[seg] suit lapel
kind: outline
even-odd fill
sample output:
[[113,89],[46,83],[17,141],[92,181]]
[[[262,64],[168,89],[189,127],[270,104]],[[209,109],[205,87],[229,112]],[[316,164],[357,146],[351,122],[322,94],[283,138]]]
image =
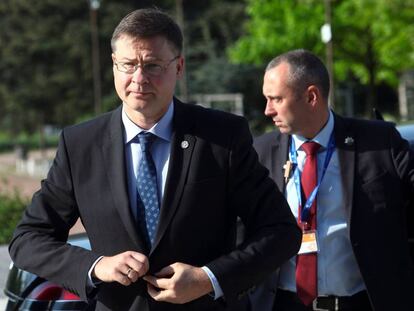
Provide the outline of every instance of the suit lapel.
[[284,178],[284,171],[283,167],[288,157],[289,136],[278,133],[277,137],[276,137],[274,145],[271,146],[271,164],[272,172],[275,181],[278,186],[279,190],[284,194],[286,184]]
[[132,241],[137,245],[139,249],[145,249],[146,245],[140,234],[137,234],[137,229],[129,202],[127,177],[126,172],[127,169],[125,159],[125,149],[124,136],[121,116],[122,106],[113,112],[110,122],[110,134],[106,137],[103,138],[103,142],[102,149],[104,161],[104,167],[107,171],[107,175],[111,190],[114,203],[126,230],[128,233]]
[[189,133],[189,131],[193,125],[194,120],[195,119],[185,113],[185,104],[175,100],[173,124],[173,131],[171,143],[171,148],[168,172],[163,199],[161,206],[159,222],[156,236],[152,250],[156,247],[164,234],[177,208],[182,195],[183,190],[191,160],[192,155],[196,141],[195,137]]
[[349,125],[344,119],[334,114],[335,122],[334,129],[337,152],[338,152],[338,158],[340,165],[341,180],[343,188],[344,194],[344,204],[347,211],[347,219],[350,224],[353,202],[353,187],[354,183],[355,163],[355,138],[354,134]]

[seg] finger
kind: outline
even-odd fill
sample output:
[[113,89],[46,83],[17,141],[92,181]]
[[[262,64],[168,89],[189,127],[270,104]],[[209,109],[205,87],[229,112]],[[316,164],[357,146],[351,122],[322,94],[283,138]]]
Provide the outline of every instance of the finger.
[[140,277],[146,274],[147,272],[147,270],[145,269],[143,264],[137,261],[131,257],[126,263],[127,267],[131,269],[127,272],[134,271],[135,271],[137,275],[137,277]]
[[160,290],[149,283],[147,283],[147,291],[148,293],[154,300],[159,301],[165,301],[166,297],[165,293],[166,291],[164,290]]
[[155,276],[160,277],[170,277],[175,274],[173,273],[175,272],[173,267],[170,265],[163,268],[155,274]]
[[127,275],[130,274],[133,269],[125,262],[120,262],[115,268],[114,274],[115,273],[119,273],[125,276],[129,276]]
[[136,260],[139,262],[141,262],[147,269],[149,268],[149,264],[148,257],[143,254],[142,254],[138,252],[131,252],[131,256]]
[[[137,272],[139,277],[143,276],[144,275],[148,272],[149,266],[148,260],[147,257],[139,253],[131,253],[131,256],[128,258],[127,263],[129,267],[130,267]],[[136,254],[140,255],[142,256],[137,256]]]
[[130,269],[127,274],[127,276],[130,280],[133,283],[137,281],[139,277],[139,276],[138,272],[134,271],[136,270]]
[[122,285],[127,286],[131,284],[131,281],[125,274],[118,272],[116,274],[115,272],[114,280]]
[[152,285],[160,289],[171,289],[173,284],[171,279],[169,278],[159,278],[154,276],[148,275],[147,275],[143,277],[143,279]]

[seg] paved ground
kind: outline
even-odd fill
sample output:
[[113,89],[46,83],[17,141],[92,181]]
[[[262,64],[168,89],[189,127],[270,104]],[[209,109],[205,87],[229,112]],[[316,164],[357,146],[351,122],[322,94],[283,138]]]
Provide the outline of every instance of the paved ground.
[[[34,192],[39,189],[40,185],[40,180],[45,176],[29,176],[25,174],[16,172],[16,158],[14,153],[0,153],[0,191],[7,192],[18,191],[21,196],[27,197],[31,197]],[[42,156],[39,152],[30,152],[28,155],[29,158],[38,159]],[[53,151],[46,151],[46,157],[53,157]]]

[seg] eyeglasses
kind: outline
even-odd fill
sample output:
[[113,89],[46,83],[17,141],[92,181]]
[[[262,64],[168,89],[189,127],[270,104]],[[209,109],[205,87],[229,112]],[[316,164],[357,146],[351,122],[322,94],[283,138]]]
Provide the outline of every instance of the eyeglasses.
[[179,55],[169,60],[167,64],[163,66],[159,64],[155,63],[149,63],[137,64],[130,62],[114,62],[114,64],[118,71],[129,74],[132,74],[139,68],[137,67],[141,67],[142,72],[147,75],[154,76],[159,76],[163,74],[171,63],[179,58],[180,57]]

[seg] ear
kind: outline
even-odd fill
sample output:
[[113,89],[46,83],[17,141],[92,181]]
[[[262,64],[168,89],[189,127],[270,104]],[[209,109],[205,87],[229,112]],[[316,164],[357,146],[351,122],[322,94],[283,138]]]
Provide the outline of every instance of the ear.
[[318,104],[317,103],[321,101],[321,94],[317,86],[313,85],[309,85],[307,89],[307,100],[309,104],[313,107],[314,107]]
[[112,52],[111,57],[114,64],[116,60],[116,58],[114,52],[113,54]]
[[184,61],[184,57],[182,56],[180,56],[177,61],[176,64],[176,71],[177,77],[178,79],[182,77],[183,75],[185,63]]

